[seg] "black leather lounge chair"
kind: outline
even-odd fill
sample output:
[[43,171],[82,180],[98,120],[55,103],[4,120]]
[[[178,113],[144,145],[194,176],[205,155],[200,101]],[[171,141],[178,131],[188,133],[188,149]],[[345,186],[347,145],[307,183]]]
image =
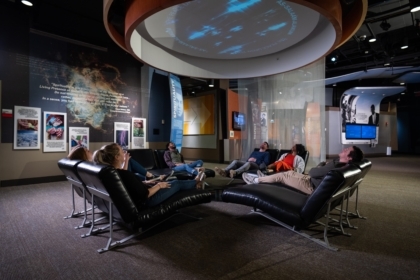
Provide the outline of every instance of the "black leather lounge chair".
[[[222,194],[222,201],[245,205],[252,207],[251,213],[259,214],[284,227],[329,249],[333,250],[337,250],[337,248],[330,246],[327,235],[328,231],[333,229],[338,231],[344,233],[341,222],[343,214],[341,213],[339,228],[333,226],[330,213],[335,207],[341,204],[341,209],[343,208],[343,204],[350,193],[361,181],[361,171],[357,166],[349,164],[341,168],[330,171],[311,195],[303,194],[284,185],[278,184],[254,184],[231,188],[224,190]],[[304,232],[314,223],[320,224],[324,226],[324,240],[316,238]],[[319,222],[325,216],[326,223]]]
[[[99,209],[108,214],[109,220],[109,224],[101,228],[95,226],[94,221],[85,237],[105,231],[109,231],[109,238],[106,247],[98,250],[99,254],[105,252],[143,233],[142,229],[148,225],[148,230],[154,227],[177,214],[182,214],[178,211],[183,208],[200,204],[210,202],[212,197],[212,193],[200,190],[195,190],[180,192],[171,197],[163,203],[155,207],[143,209],[139,208],[131,199],[127,191],[116,170],[112,167],[108,165],[98,165],[88,162],[83,162],[76,166],[81,179],[85,184],[92,196],[92,204],[97,205]],[[132,235],[118,241],[113,241],[113,226],[115,222],[135,231]],[[93,221],[95,214],[93,211]]]

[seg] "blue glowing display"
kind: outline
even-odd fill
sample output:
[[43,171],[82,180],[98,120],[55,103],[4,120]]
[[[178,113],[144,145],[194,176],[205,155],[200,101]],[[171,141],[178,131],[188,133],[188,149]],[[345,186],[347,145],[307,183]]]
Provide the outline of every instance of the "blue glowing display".
[[[196,0],[171,7],[163,12],[164,26],[158,27],[157,21],[150,20],[147,28],[157,42],[170,49],[193,56],[202,56],[216,58],[242,58],[270,54],[299,41],[301,39],[293,37],[297,27],[298,17],[294,10],[296,4],[290,4],[282,0],[273,1],[251,0],[214,0],[210,1]],[[317,20],[315,16],[309,15],[309,21]],[[198,22],[196,17],[190,15],[199,15],[200,21]]]

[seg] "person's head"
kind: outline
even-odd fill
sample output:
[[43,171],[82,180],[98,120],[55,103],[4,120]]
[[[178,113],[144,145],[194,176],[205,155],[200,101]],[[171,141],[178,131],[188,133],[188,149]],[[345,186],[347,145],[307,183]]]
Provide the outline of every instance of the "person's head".
[[176,115],[176,117],[181,117],[183,114],[183,103],[182,94],[178,93],[175,93],[174,107]]
[[342,151],[339,155],[340,162],[347,163],[356,162],[360,162],[363,158],[363,152],[359,147],[355,146],[351,146],[342,150]]
[[100,150],[95,151],[93,158],[94,162],[100,164],[108,164],[113,166],[117,168],[121,167],[124,162],[125,153],[124,152],[120,145],[119,146],[116,142],[111,144],[103,146]]
[[373,103],[371,106],[371,113],[374,114],[375,112],[375,107]]
[[292,149],[292,153],[299,155],[303,153],[304,151],[305,153],[305,149],[304,145],[300,144],[296,144],[292,147],[291,151]]
[[168,150],[172,150],[170,151],[176,150],[176,145],[172,142],[168,142],[166,146],[167,151]]
[[72,160],[77,160],[92,161],[92,155],[91,151],[86,148],[82,146],[75,146],[70,152],[68,156],[66,157]]
[[269,145],[268,142],[263,142],[260,146],[260,150],[266,151],[265,150],[269,149]]

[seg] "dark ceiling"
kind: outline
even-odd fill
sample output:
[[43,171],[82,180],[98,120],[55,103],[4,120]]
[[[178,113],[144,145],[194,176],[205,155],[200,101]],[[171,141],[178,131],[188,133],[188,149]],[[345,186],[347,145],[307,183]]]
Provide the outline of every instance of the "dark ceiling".
[[[385,67],[391,68],[396,67],[420,67],[420,28],[419,24],[420,12],[410,13],[409,0],[368,0],[368,12],[364,23],[354,36],[344,44],[326,57],[326,78],[334,77],[358,71],[368,71],[372,69],[384,67],[384,62],[389,61],[390,65]],[[104,26],[102,16],[103,0],[72,0],[68,1],[56,0],[34,0],[34,7],[27,7],[20,3],[20,0],[2,0],[0,4],[18,9],[31,18],[31,28],[106,48],[115,44],[109,37]],[[338,86],[343,88],[357,86],[380,86],[395,85],[396,74],[391,77],[365,78],[342,82]],[[181,77],[181,83],[185,95],[195,94],[201,91],[208,90],[211,80],[191,77]],[[123,17],[125,0],[116,0],[111,8],[112,12],[109,19],[117,29],[123,32]],[[350,9],[355,0],[340,0],[343,8],[343,16]],[[400,48],[404,38],[408,39],[409,46],[406,50]],[[378,39],[371,44],[368,40],[370,36],[374,36]],[[237,82],[231,79],[230,86],[237,87]],[[330,60],[333,55],[338,58],[334,63]]]

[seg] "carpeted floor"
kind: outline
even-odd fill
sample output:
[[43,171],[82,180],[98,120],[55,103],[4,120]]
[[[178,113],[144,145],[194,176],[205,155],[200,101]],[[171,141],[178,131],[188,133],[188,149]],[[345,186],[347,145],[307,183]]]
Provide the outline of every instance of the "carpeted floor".
[[[362,214],[367,216],[368,220],[352,219],[353,224],[360,227],[356,230],[349,230],[353,236],[330,236],[330,242],[341,249],[337,252],[330,251],[259,216],[246,215],[250,209],[244,206],[214,201],[210,203],[185,209],[185,213],[204,218],[198,222],[185,216],[178,216],[141,237],[131,241],[115,250],[99,255],[96,250],[105,246],[108,238],[107,234],[83,238],[79,237],[88,229],[74,229],[82,220],[78,218],[62,219],[71,212],[71,196],[69,182],[63,182],[0,188],[0,279],[419,279],[420,271],[420,166],[420,157],[394,155],[390,157],[371,158],[373,166],[361,186],[359,206]],[[218,176],[207,180],[212,188],[226,184],[229,179]],[[126,234],[126,230],[119,230],[114,234],[117,238]],[[82,207],[81,199],[76,197],[78,207]],[[209,168],[213,168],[214,164],[208,164]]]

